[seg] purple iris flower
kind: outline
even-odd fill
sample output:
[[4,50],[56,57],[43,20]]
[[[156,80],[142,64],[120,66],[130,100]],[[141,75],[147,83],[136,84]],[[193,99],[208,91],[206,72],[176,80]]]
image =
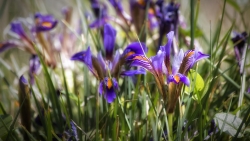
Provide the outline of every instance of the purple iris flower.
[[[170,58],[172,42],[174,37],[174,32],[172,31],[167,34],[168,40],[167,44],[165,46],[161,46],[160,49],[154,57],[148,58],[143,54],[138,55],[138,54],[131,55],[127,60],[131,61],[131,66],[138,66],[143,68],[147,70],[154,75],[158,89],[162,95],[164,100],[168,102],[167,105],[167,112],[169,113],[173,112],[176,102],[177,101],[181,91],[180,91],[182,87],[182,84],[189,86],[190,82],[187,76],[186,76],[188,72],[193,66],[196,62],[202,59],[207,58],[210,56],[195,50],[190,50],[184,53],[182,50],[177,54],[174,57],[173,61],[171,62]],[[168,86],[168,94],[167,94],[165,89],[164,76],[166,75]]]
[[43,32],[48,31],[54,28],[57,24],[57,20],[51,15],[43,15],[40,13],[36,13],[34,17],[35,19],[36,26],[35,27],[35,31],[38,32]]
[[[167,77],[168,87],[167,108],[166,106],[167,113],[173,113],[175,108],[176,103],[181,92],[182,87],[182,83],[188,86],[190,85],[190,81],[189,80],[186,76],[188,72],[193,66],[196,62],[202,59],[208,58],[210,56],[206,54],[204,54],[196,50],[190,50],[184,53],[183,52],[182,50],[174,56],[174,60],[170,63],[170,56],[172,43],[174,36],[174,32],[172,31],[167,34],[168,39],[168,43],[163,47],[160,48],[161,51],[162,49],[165,53],[164,62],[165,62],[165,66],[167,70]],[[172,64],[172,68],[171,65],[169,64]]]
[[105,23],[104,28],[104,36],[103,40],[105,49],[105,57],[103,57],[101,53],[98,53],[97,57],[96,57],[92,55],[90,47],[89,46],[87,50],[79,52],[72,56],[71,60],[75,60],[83,62],[93,74],[100,82],[99,89],[99,93],[102,94],[107,101],[108,103],[112,103],[116,97],[116,92],[119,88],[117,80],[118,80],[120,75],[129,75],[132,73],[130,72],[122,72],[122,67],[126,61],[126,58],[130,57],[132,55],[138,54],[142,54],[146,47],[145,44],[141,44],[137,42],[130,45],[124,50],[123,54],[120,55],[118,51],[114,54],[114,48],[116,33],[115,29],[110,25]]
[[40,73],[41,67],[39,57],[36,55],[32,55],[29,62],[29,71],[30,83],[33,84],[34,84],[34,76]]
[[99,90],[100,94],[103,94],[105,99],[106,99],[108,103],[112,103],[116,97],[116,95],[115,91],[118,90],[119,87],[117,82],[115,78],[112,78],[112,79],[108,77],[105,77],[103,81],[102,80],[99,86]]
[[0,51],[1,52],[7,49],[12,47],[19,46],[24,47],[22,48],[32,54],[35,54],[36,53],[33,47],[33,44],[31,40],[27,35],[25,32],[21,22],[19,21],[13,21],[12,23],[11,21],[10,28],[10,33],[14,34],[16,38],[20,39],[23,42],[20,42],[20,41],[16,39],[12,39],[4,42],[2,44],[1,42]]
[[162,47],[159,49],[165,52],[165,65],[167,69],[167,81],[168,83],[173,82],[178,85],[181,81],[182,82],[186,85],[189,86],[189,82],[190,83],[187,77],[185,76],[187,73],[193,66],[196,62],[202,59],[207,58],[210,56],[205,54],[204,54],[196,50],[190,50],[185,53],[184,54],[182,50],[181,49],[179,53],[175,55],[172,64],[172,68],[170,65],[170,55],[172,43],[174,36],[174,32],[172,31],[167,34],[168,39],[168,43],[163,47]]

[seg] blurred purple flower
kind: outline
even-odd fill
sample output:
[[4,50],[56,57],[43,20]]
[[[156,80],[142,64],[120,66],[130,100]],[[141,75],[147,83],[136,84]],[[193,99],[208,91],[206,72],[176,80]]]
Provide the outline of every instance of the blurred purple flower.
[[234,45],[234,49],[235,55],[239,65],[240,66],[241,61],[244,49],[245,43],[246,45],[247,37],[248,36],[246,32],[239,33],[235,32],[234,33],[234,37],[231,38],[233,39],[231,39]]
[[27,35],[26,35],[21,23],[22,22],[16,21],[15,21],[11,23],[10,31],[16,34],[22,39],[27,39]]
[[20,21],[14,21],[10,23],[10,34],[16,38],[18,39],[12,39],[2,42],[0,48],[0,52],[4,51],[5,50],[17,46],[15,47],[19,47],[32,54],[35,54],[36,52],[34,48],[33,49],[33,44],[31,40],[27,35],[25,32],[23,27]]
[[34,84],[34,76],[40,73],[41,67],[39,57],[36,55],[32,55],[29,62],[29,71],[30,83],[33,84]]
[[[145,14],[149,15],[148,16],[148,22],[146,26],[149,26],[151,30],[152,29],[158,24],[155,19],[155,17],[154,2],[151,0],[130,0],[130,10],[132,21],[133,25],[134,24],[137,34],[139,35],[141,31],[146,19]],[[141,41],[145,41],[146,38],[146,34],[142,34],[141,39]],[[147,10],[147,5],[149,5],[148,10],[149,11],[145,11]],[[146,13],[147,12],[149,13]]]
[[91,27],[89,28],[98,28],[104,25],[104,23],[105,25],[108,19],[109,19],[107,11],[107,6],[105,4],[101,3],[97,0],[90,0],[92,9],[96,18],[96,20],[92,22],[89,26]]
[[163,0],[158,0],[156,3],[157,6],[158,4],[159,9],[156,13],[157,16],[159,20],[159,41],[158,45],[160,46],[162,43],[163,37],[166,35],[164,34],[171,32],[169,31],[174,31],[175,35],[176,33],[176,38],[178,33],[179,13],[179,10],[180,4],[172,2],[168,3],[170,4],[165,5]]
[[57,20],[51,15],[42,15],[41,13],[37,13],[34,15],[35,21],[35,25],[36,23],[35,30],[37,32],[43,32],[48,31],[54,28],[57,24]]

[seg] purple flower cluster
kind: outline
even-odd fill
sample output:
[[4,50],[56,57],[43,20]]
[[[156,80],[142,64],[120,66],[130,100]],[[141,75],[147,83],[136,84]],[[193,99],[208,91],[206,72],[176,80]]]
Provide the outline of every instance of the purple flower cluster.
[[[10,32],[12,36],[13,34],[15,38],[11,39],[8,40],[0,43],[0,53],[4,51],[5,50],[15,47],[17,47],[30,53],[32,56],[30,59],[30,67],[29,71],[30,81],[32,85],[34,82],[34,75],[38,74],[40,71],[40,62],[38,56],[36,55],[37,53],[34,47],[34,43],[36,42],[34,38],[35,36],[44,32],[47,32],[55,28],[57,24],[57,20],[51,15],[44,15],[40,13],[36,13],[34,16],[34,23],[35,24],[31,25],[30,32],[25,32],[22,22],[17,20],[10,23]],[[29,36],[29,35],[33,35],[34,36]]]
[[119,87],[117,82],[120,75],[126,75],[128,76],[134,74],[138,74],[145,73],[145,71],[140,70],[124,71],[122,67],[124,64],[127,58],[134,54],[140,55],[144,53],[142,52],[147,50],[146,49],[145,45],[138,42],[133,43],[126,48],[123,53],[124,54],[119,54],[119,52],[114,53],[115,43],[116,34],[116,30],[110,25],[105,23],[104,28],[104,36],[103,40],[105,51],[105,57],[103,57],[101,53],[98,53],[97,57],[93,56],[90,47],[87,48],[87,50],[83,51],[77,53],[71,57],[71,60],[76,60],[84,63],[92,73],[100,82],[99,89],[99,93],[103,95],[107,101],[109,103],[113,102],[116,97],[116,91],[117,91]]

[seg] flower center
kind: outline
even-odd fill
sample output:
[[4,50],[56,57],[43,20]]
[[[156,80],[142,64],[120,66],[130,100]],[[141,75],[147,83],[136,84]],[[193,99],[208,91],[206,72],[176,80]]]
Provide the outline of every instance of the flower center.
[[132,59],[135,60],[139,60],[148,61],[147,58],[146,58],[142,56],[136,56]]
[[112,82],[110,78],[108,78],[107,83],[107,85],[106,85],[108,88],[109,90],[112,86]]
[[192,50],[188,52],[186,56],[187,57],[189,58],[190,57],[194,54],[194,51]]
[[174,75],[174,78],[175,82],[179,83],[180,81],[180,77],[178,75]]
[[43,21],[42,26],[49,28],[53,27],[51,26],[53,25],[49,22],[44,22]]
[[135,54],[135,52],[131,51],[129,52],[125,55],[126,57],[126,58],[130,56],[131,55]]
[[145,1],[143,0],[139,0],[138,3],[139,4],[142,6],[145,6]]

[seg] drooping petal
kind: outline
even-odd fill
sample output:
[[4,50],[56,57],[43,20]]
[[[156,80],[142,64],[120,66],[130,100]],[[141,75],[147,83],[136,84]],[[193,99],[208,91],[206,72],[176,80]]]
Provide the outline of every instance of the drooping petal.
[[190,82],[188,78],[189,77],[184,76],[186,75],[178,74],[180,78],[180,81],[184,83],[185,85],[190,86]]
[[190,81],[189,80],[185,75],[179,73],[175,74],[173,76],[173,74],[168,76],[167,81],[169,85],[170,82],[174,82],[175,84],[179,84],[181,82],[188,86],[190,85]]
[[119,75],[126,76],[133,76],[139,74],[146,74],[146,70],[142,68],[135,70],[124,71],[120,73],[122,74]]
[[104,96],[108,103],[112,103],[116,97],[116,94],[113,88],[111,89],[107,89],[105,96]]
[[106,58],[111,60],[112,58],[115,44],[116,32],[116,30],[109,24],[105,24],[104,27],[104,46],[105,48]]
[[136,54],[140,55],[144,55],[145,52],[146,54],[148,50],[145,44],[146,43],[134,42],[130,44],[125,48],[125,49],[123,53],[123,56],[127,57],[126,58],[130,56],[131,55]]
[[202,59],[208,58],[210,56],[206,54],[204,54],[196,50],[190,50],[188,51],[184,54],[184,56],[179,72],[185,74],[189,69],[193,67],[194,64],[198,61]]
[[0,42],[0,53],[4,51],[5,50],[9,49],[10,48],[16,47],[18,45],[15,43],[10,41],[6,41],[4,42]]
[[57,20],[51,15],[43,15],[40,13],[36,13],[34,17],[35,19],[36,25],[35,30],[36,28],[36,32],[41,32],[48,31],[54,28],[57,24]]
[[71,57],[71,60],[83,62],[93,74],[97,77],[98,77],[98,74],[96,72],[94,66],[93,68],[92,60],[92,56],[91,51],[89,46],[86,51],[82,51],[75,54]]
[[[116,97],[116,92],[115,92],[118,88],[118,84],[115,78],[111,78],[113,79],[106,77],[105,77],[103,81],[101,83],[99,88],[99,92],[103,92],[103,87],[104,89],[105,87],[104,93],[104,97],[107,101],[108,103],[112,103]],[[102,88],[100,88],[101,86]]]
[[[209,56],[210,55],[206,54],[201,53],[203,52],[195,51],[194,58],[194,63],[195,63],[202,59],[209,58]],[[192,66],[191,65],[191,67],[192,67]]]

